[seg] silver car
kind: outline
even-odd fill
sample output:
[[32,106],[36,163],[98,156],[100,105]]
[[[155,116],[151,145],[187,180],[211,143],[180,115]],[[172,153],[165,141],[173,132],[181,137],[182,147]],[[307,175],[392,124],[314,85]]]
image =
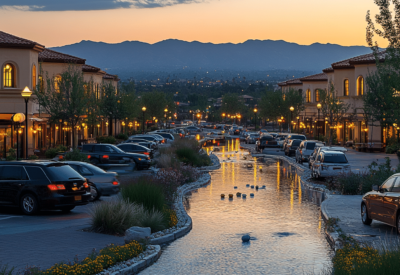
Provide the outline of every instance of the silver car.
[[312,169],[313,162],[314,162],[316,158],[322,150],[323,151],[335,151],[342,152],[344,153],[348,151],[346,148],[337,146],[325,146],[323,147],[316,147],[314,150],[314,151],[309,158],[309,162],[308,160],[309,165],[309,169]]
[[66,163],[70,166],[82,176],[88,179],[92,196],[93,201],[98,199],[102,196],[108,196],[118,194],[120,190],[120,184],[117,178],[118,174],[115,172],[107,172],[98,167],[88,163],[76,161],[67,161],[63,162]]
[[259,141],[260,135],[257,133],[253,133],[249,134],[246,138],[246,144],[255,144],[258,139]]
[[312,166],[311,173],[314,178],[320,178],[338,176],[344,173],[351,173],[351,168],[345,155],[343,152],[335,151],[321,151],[317,156],[316,160],[314,161]]
[[302,141],[299,147],[297,148],[295,156],[296,162],[300,163],[307,162],[308,162],[311,155],[316,147],[323,147],[324,145],[324,143],[318,141],[312,140],[304,140],[306,141]]

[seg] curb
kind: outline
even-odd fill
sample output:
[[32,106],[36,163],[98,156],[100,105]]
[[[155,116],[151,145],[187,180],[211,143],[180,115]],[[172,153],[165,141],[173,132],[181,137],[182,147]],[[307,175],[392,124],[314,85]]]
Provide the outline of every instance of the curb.
[[161,248],[159,245],[155,245],[155,247],[156,251],[152,254],[146,257],[145,257],[138,262],[128,267],[122,269],[118,271],[109,274],[114,275],[120,275],[135,274],[156,262],[161,255]]

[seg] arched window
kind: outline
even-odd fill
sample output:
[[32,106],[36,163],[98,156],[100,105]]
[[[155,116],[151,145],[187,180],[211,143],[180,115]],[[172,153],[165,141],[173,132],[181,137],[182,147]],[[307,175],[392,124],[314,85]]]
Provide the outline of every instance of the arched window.
[[364,94],[364,78],[361,76],[359,76],[357,80],[357,95],[360,96]]
[[346,79],[344,81],[344,96],[349,96],[349,81],[350,80]]
[[15,87],[16,81],[15,82],[15,77],[16,73],[15,66],[9,63],[5,65],[3,69],[3,86],[6,87]]
[[59,93],[60,92],[60,88],[61,76],[55,76],[54,79],[54,87],[55,91]]
[[33,65],[32,70],[32,88],[35,89],[36,89],[36,86],[37,82],[36,84],[37,79],[36,74],[36,67],[37,66]]
[[309,89],[307,89],[306,94],[306,101],[307,103],[311,102],[311,90]]
[[316,90],[315,91],[315,102],[319,102],[320,100],[320,93],[318,89]]

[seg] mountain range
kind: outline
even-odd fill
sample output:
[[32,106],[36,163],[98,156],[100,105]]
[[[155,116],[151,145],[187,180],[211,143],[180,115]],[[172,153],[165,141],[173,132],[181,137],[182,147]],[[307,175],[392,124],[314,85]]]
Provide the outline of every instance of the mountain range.
[[54,50],[86,59],[86,63],[100,68],[112,74],[116,74],[129,78],[138,74],[163,72],[164,73],[184,71],[198,72],[215,71],[225,71],[242,73],[260,71],[267,73],[271,71],[296,71],[319,72],[323,69],[329,67],[331,63],[371,52],[368,47],[360,46],[342,46],[334,44],[324,44],[316,43],[309,45],[301,45],[284,41],[262,40],[249,40],[243,43],[235,44],[230,43],[220,44],[192,42],[170,39],[152,44],[136,41],[127,41],[114,44],[84,40],[78,43],[52,48]]

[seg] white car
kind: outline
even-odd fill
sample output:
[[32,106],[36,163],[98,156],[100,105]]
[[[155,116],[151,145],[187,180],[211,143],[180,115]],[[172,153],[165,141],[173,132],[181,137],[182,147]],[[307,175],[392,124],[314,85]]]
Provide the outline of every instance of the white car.
[[300,163],[307,162],[308,162],[311,155],[317,147],[321,147],[325,146],[325,144],[319,141],[313,140],[304,140],[306,141],[302,141],[299,147],[297,148],[295,156],[296,162]]
[[316,159],[312,165],[311,173],[314,178],[320,178],[338,176],[341,174],[351,172],[351,168],[346,156],[343,152],[335,151],[323,151],[318,154]]

